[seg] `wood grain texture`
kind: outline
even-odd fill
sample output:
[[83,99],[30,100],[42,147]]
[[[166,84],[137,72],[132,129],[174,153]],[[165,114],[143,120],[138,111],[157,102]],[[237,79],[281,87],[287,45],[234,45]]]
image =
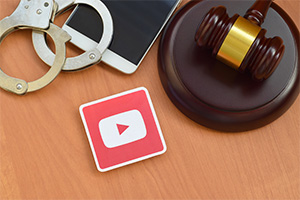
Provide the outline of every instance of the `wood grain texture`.
[[[233,134],[214,131],[197,124],[186,117],[171,103],[163,89],[158,75],[157,60],[158,40],[154,45],[136,73],[132,75],[125,75],[102,63],[80,72],[62,72],[54,82],[42,90],[19,97],[0,89],[0,199],[300,199],[300,97],[284,115],[270,125],[253,131]],[[81,104],[141,86],[145,86],[149,91],[169,150],[163,155],[105,173],[101,173],[97,171],[86,135],[80,117],[78,109]],[[31,43],[31,32],[27,29],[10,34],[0,45],[0,65],[2,70],[8,74],[30,81],[42,76],[49,68],[36,56]],[[300,1],[277,0],[276,2],[290,15],[299,28],[300,16],[299,18]],[[0,19],[12,13],[19,1],[15,0],[0,0]],[[79,53],[70,47],[68,54]],[[188,1],[184,0],[181,6]]]

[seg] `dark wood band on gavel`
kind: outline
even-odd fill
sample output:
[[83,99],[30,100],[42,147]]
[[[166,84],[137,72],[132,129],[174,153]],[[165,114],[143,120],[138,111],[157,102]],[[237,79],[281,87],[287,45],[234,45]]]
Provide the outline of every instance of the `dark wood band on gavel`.
[[214,7],[210,10],[204,18],[197,31],[195,37],[198,46],[208,48],[213,50],[212,53],[219,60],[241,72],[247,71],[252,74],[253,79],[258,80],[263,80],[268,78],[276,68],[282,58],[284,51],[284,47],[282,39],[278,37],[270,38],[265,38],[266,31],[265,29],[261,29],[260,26],[263,22],[268,9],[272,2],[273,1],[256,1],[254,5],[248,10],[244,18],[236,14],[230,18],[226,12],[226,8],[222,6]]

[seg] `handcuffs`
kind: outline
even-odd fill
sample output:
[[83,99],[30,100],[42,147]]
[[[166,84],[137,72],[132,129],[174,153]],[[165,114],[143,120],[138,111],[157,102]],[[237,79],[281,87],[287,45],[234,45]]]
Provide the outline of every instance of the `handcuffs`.
[[[0,87],[16,94],[21,95],[38,90],[46,86],[52,82],[62,70],[77,70],[82,69],[100,62],[102,57],[102,55],[109,45],[111,41],[113,33],[113,23],[110,13],[104,4],[98,0],[21,0],[15,11],[9,16],[0,21],[0,44],[7,35],[18,29],[32,29],[33,31],[32,36],[34,47],[37,53],[42,60],[52,68],[48,71],[44,76],[37,80],[28,83],[23,80],[11,77],[6,74],[0,69]],[[74,58],[66,58],[66,43],[71,40],[71,36],[67,32],[55,25],[53,23],[55,16],[65,10],[77,4],[85,4],[91,6],[99,13],[103,23],[103,32],[102,37],[96,48],[90,50]],[[45,34],[47,34],[53,39],[56,50],[56,55],[48,48],[45,38]]]

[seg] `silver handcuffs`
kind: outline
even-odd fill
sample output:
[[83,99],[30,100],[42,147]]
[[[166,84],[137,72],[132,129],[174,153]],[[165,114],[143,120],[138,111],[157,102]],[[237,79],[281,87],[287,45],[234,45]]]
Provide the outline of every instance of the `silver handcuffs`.
[[[91,49],[87,51],[79,56],[70,58],[67,58],[63,70],[70,71],[79,70],[95,64],[101,61],[102,55],[109,45],[112,39],[113,31],[113,23],[112,18],[109,11],[105,5],[99,0],[56,0],[58,7],[56,14],[58,14],[67,9],[72,5],[81,4],[85,4],[90,6],[94,8],[98,12],[101,17],[103,25],[103,32],[102,37],[96,48]],[[53,64],[55,56],[53,52],[51,51],[47,45],[44,34],[40,32],[34,31],[33,32],[32,38],[35,50],[39,56],[44,62],[50,66]]]
[[[111,41],[113,32],[113,24],[111,16],[105,5],[100,0],[70,0],[64,1],[60,0],[56,1],[52,0],[21,0],[15,11],[9,16],[0,21],[0,44],[7,35],[18,29],[32,29],[33,31],[32,37],[34,46],[37,53],[43,61],[51,67],[49,71],[44,76],[37,80],[29,83],[23,80],[11,77],[6,74],[0,69],[0,87],[16,94],[21,95],[38,90],[48,85],[55,79],[62,69],[65,70],[77,70],[88,67],[101,61],[102,55],[109,45]],[[70,41],[71,37],[67,32],[55,25],[53,23],[55,16],[62,11],[76,4],[86,4],[97,10],[103,22],[103,33],[102,38],[97,47],[86,52],[79,56],[72,58],[66,58],[66,42]],[[53,39],[56,50],[56,55],[50,50],[46,43],[45,34],[47,34]]]

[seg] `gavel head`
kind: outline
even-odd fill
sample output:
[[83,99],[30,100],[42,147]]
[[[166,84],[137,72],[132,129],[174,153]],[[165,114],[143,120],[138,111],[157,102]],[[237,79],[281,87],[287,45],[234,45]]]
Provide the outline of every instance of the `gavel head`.
[[271,75],[278,65],[284,53],[284,47],[282,39],[278,37],[270,38],[265,38],[266,30],[249,20],[251,16],[247,19],[236,14],[230,18],[226,12],[226,8],[222,6],[218,6],[211,9],[206,15],[196,31],[195,39],[198,46],[212,49],[212,54],[219,60],[237,70],[241,72],[249,71],[252,75],[253,79],[258,80],[262,80],[266,79]]

